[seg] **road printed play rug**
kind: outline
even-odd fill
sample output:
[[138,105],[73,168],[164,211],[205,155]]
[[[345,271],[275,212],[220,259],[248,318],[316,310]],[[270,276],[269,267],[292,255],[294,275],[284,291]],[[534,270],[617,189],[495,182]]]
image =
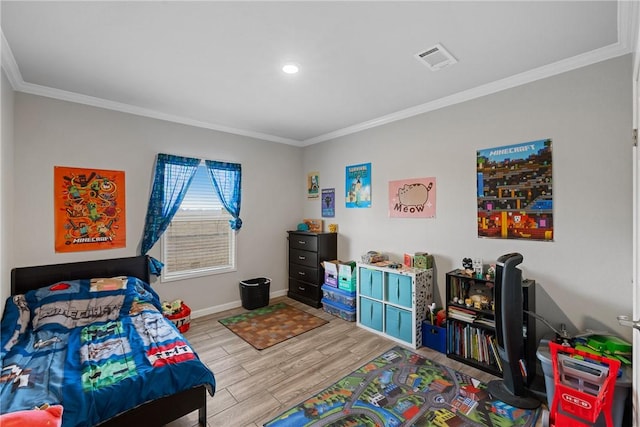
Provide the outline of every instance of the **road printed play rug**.
[[262,350],[328,323],[328,321],[283,303],[272,305],[222,319],[219,322],[258,350]]
[[501,401],[493,399],[486,389],[486,385],[467,375],[425,358],[407,349],[398,346],[389,350],[311,398],[284,412],[264,425],[265,427],[342,426],[413,426],[417,427],[438,426],[493,426],[497,427],[518,426],[535,426],[540,410],[526,410],[513,407]]

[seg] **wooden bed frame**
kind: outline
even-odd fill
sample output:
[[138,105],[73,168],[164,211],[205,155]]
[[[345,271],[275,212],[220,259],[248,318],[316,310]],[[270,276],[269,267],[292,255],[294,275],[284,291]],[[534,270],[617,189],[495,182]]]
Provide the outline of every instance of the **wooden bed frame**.
[[[39,266],[14,268],[11,272],[11,295],[19,294],[61,281],[79,279],[122,276],[131,276],[136,277],[149,283],[148,256],[143,256],[69,263]],[[198,421],[200,426],[206,426],[206,403],[207,391],[203,385],[173,395],[150,401],[116,416],[99,424],[102,427],[111,427],[128,425],[162,426],[198,409]]]

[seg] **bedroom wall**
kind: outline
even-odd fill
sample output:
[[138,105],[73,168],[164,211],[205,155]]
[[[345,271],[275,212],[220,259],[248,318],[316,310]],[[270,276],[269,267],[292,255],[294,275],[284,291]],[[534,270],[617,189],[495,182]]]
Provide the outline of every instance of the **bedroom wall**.
[[[287,286],[286,230],[294,228],[302,216],[302,204],[292,202],[291,194],[297,194],[299,178],[302,174],[302,148],[198,128],[67,102],[21,93],[15,93],[15,171],[14,229],[18,230],[13,242],[14,266],[23,266],[133,256],[139,253],[156,154],[160,152],[241,163],[243,168],[241,217],[244,225],[237,236],[238,270],[234,272],[166,283],[151,282],[163,300],[183,299],[194,311],[194,316],[240,305],[238,285],[239,280],[262,276],[272,277],[272,292],[284,294]],[[127,244],[124,249],[62,253],[54,253],[53,170],[55,165],[117,170],[125,171]],[[160,260],[160,242],[149,253]]]
[[[319,171],[321,188],[336,188],[336,217],[324,219],[339,224],[339,258],[357,260],[368,250],[384,251],[399,262],[404,252],[427,251],[435,255],[437,272],[437,296],[439,305],[444,302],[446,272],[460,267],[463,257],[480,257],[488,264],[504,253],[517,251],[524,255],[523,276],[537,281],[537,312],[556,325],[564,322],[571,331],[587,328],[611,330],[631,340],[631,329],[618,327],[616,315],[632,313],[632,162],[631,149],[632,109],[632,63],[629,55],[383,126],[307,147],[304,153],[304,172]],[[552,137],[553,161],[555,238],[553,242],[488,239],[478,239],[476,227],[476,150]],[[387,216],[388,181],[393,180],[435,176],[437,188],[437,216],[432,219],[392,219]],[[368,209],[345,209],[344,204],[345,165],[372,162],[372,207]],[[305,200],[301,184],[298,190],[306,217],[320,217],[320,202]],[[539,335],[550,330],[538,323]]]
[[0,110],[2,111],[0,153],[0,313],[4,310],[5,299],[10,295],[10,272],[13,258],[13,254],[11,250],[13,238],[12,214],[13,186],[13,176],[14,170],[13,166],[14,148],[14,92],[2,68],[0,86]]

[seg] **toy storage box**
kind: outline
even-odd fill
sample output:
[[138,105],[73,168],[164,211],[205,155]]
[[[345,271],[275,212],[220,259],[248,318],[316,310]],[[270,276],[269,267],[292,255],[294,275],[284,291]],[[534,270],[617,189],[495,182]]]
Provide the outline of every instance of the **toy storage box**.
[[323,285],[321,288],[323,292],[323,297],[327,300],[331,302],[336,302],[344,305],[350,307],[356,307],[356,292],[349,292],[338,288],[334,288],[326,285]]
[[334,287],[338,287],[338,264],[341,262],[338,260],[333,260],[331,261],[324,261],[323,266],[325,271],[324,274],[324,284]]
[[338,287],[343,290],[347,291],[352,292],[356,290],[356,269],[355,271],[356,264],[353,260],[348,262],[341,262],[338,266]]
[[413,267],[421,269],[429,269],[433,267],[433,256],[425,252],[418,252],[414,254]]
[[356,308],[347,306],[338,302],[332,301],[325,298],[322,298],[323,307],[324,311],[333,315],[341,318],[346,321],[355,322],[356,318]]
[[422,321],[422,342],[424,346],[435,350],[442,353],[446,353],[446,328],[442,327],[436,326],[426,321]]
[[188,331],[190,327],[190,320],[191,309],[186,304],[182,303],[180,307],[180,310],[172,314],[164,314],[164,316],[172,322],[181,333],[184,333]]

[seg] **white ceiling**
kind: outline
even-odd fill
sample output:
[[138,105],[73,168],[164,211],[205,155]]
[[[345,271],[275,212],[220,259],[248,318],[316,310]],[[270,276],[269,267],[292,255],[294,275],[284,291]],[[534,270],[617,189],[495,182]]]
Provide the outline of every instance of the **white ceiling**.
[[[638,9],[635,1],[413,1],[295,1],[286,2],[264,1],[126,1],[1,1],[2,63],[15,90],[42,95],[279,142],[303,146],[411,116],[631,52],[635,47]],[[435,73],[413,57],[440,42],[459,62]],[[298,75],[286,75],[279,69],[288,60],[300,64]]]

